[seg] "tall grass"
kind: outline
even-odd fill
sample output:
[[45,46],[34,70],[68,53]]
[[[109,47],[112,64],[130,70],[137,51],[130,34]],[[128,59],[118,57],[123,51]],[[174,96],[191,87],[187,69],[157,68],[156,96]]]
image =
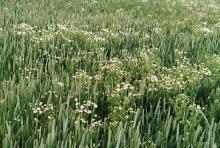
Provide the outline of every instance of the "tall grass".
[[218,147],[220,143],[219,135],[220,131],[219,115],[220,111],[220,78],[219,33],[220,22],[219,18],[220,6],[218,2],[206,0],[198,1],[165,0],[159,1],[105,0],[40,0],[36,1],[28,0],[9,0],[0,2],[0,147],[88,147],[133,147]]

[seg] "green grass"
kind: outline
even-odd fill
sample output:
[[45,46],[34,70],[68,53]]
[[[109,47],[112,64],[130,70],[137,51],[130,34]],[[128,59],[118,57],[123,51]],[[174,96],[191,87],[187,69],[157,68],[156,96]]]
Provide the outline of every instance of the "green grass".
[[79,147],[83,148],[96,147],[111,148],[132,147],[216,147],[220,147],[220,120],[219,116],[220,110],[220,12],[220,5],[219,1],[203,0],[199,1],[193,0],[150,0],[146,1],[122,0],[12,0],[2,1],[0,3],[0,147],[6,148],[11,147]]

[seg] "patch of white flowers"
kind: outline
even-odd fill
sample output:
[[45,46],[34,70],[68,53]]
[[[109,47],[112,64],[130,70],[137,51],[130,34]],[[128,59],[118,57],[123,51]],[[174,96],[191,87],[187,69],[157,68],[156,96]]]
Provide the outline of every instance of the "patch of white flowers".
[[200,31],[207,34],[211,33],[215,33],[209,28],[205,27],[202,27],[198,30]]
[[[35,103],[34,107],[32,107],[32,113],[37,117],[44,115],[46,115],[48,119],[51,119],[52,117],[50,113],[50,112],[54,110],[54,108],[52,104],[45,104],[42,102],[38,102],[40,103]],[[36,118],[33,120],[37,121],[38,119]]]

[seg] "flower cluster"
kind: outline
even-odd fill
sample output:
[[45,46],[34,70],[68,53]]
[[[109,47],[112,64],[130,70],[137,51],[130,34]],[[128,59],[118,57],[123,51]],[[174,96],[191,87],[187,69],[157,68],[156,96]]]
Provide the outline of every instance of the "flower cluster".
[[14,25],[14,26],[12,30],[16,35],[25,37],[31,41],[35,44],[46,43],[53,43],[54,40],[58,40],[61,41],[61,39],[63,43],[69,44],[73,41],[74,41],[72,37],[76,36],[78,35],[87,38],[85,39],[91,38],[92,34],[91,32],[86,32],[88,31],[81,30],[72,25],[66,26],[68,25],[55,24],[57,25],[49,25],[44,28],[41,28],[37,26],[32,26],[25,23],[21,23],[21,24]]
[[38,102],[40,103],[35,103],[34,107],[32,107],[32,113],[37,117],[39,117],[37,118],[35,118],[36,122],[38,119],[38,118],[42,116],[47,116],[48,119],[51,119],[52,118],[52,114],[51,113],[54,109],[53,105],[51,104],[45,104],[42,102]]
[[96,103],[92,102],[91,100],[83,101],[83,104],[80,104],[79,100],[76,97],[75,100],[75,105],[76,109],[75,112],[79,119],[75,122],[76,125],[79,121],[84,124],[88,124],[90,121],[92,126],[96,126],[100,124],[100,121],[96,120],[97,116],[94,111],[96,111],[94,110],[98,108],[96,107],[98,107]]

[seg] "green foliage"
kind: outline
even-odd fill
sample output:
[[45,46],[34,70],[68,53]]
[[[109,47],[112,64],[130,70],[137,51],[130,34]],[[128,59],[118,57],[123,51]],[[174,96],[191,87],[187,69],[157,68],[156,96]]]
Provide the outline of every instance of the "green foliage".
[[0,2],[0,147],[86,147],[105,147],[109,148],[118,147],[219,147],[220,143],[220,120],[219,116],[220,110],[220,68],[219,43],[220,23],[219,18],[220,6],[218,2],[207,0],[196,1],[188,0],[139,0],[135,1],[129,0],[65,0],[61,1],[55,0],[9,0]]

